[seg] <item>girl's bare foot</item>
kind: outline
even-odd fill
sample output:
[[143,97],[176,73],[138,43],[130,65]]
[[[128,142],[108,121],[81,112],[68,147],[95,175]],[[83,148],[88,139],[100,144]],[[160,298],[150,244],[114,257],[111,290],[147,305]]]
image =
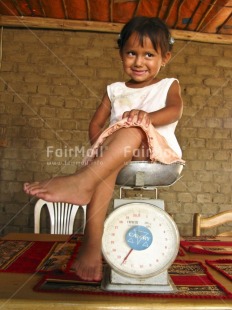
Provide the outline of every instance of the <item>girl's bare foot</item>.
[[67,176],[57,177],[47,180],[41,182],[27,183],[24,184],[24,191],[28,194],[43,199],[47,201],[56,202],[66,202],[75,204],[80,205],[84,205],[88,204],[91,199],[93,192],[90,188],[88,182],[83,182],[83,180],[79,174],[74,174]]
[[78,254],[77,257],[72,266],[71,269],[75,271],[76,275],[78,275],[82,280],[91,281],[101,281],[102,277],[102,260],[101,247],[99,250],[99,246],[93,245],[83,245]]

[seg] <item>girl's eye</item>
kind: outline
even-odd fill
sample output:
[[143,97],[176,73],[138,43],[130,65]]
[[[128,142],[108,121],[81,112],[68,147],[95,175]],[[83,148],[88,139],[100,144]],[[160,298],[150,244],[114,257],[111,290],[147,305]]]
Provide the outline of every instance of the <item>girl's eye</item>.
[[130,56],[134,56],[136,54],[132,51],[129,51],[127,54]]
[[154,56],[153,54],[149,53],[147,53],[146,56],[148,58],[150,58]]

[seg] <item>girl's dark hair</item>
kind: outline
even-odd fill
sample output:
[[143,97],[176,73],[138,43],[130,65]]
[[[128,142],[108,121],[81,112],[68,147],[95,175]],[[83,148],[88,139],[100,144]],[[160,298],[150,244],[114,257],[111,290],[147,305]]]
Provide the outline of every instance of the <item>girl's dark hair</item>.
[[120,36],[118,40],[118,46],[121,52],[126,42],[129,38],[134,32],[138,34],[139,40],[142,47],[143,45],[143,41],[145,36],[149,37],[152,43],[155,50],[157,51],[160,46],[162,56],[165,56],[168,51],[171,51],[174,40],[171,36],[170,32],[167,26],[160,18],[138,16],[133,18],[127,23],[126,23],[121,32]]

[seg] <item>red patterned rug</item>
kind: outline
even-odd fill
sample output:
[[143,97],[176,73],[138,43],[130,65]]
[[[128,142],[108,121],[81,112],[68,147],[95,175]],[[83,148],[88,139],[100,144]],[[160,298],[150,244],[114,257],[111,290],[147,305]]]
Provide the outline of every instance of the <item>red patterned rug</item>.
[[[166,298],[196,298],[219,299],[232,299],[232,294],[224,287],[214,279],[202,263],[195,261],[176,260],[170,268],[169,270],[169,274],[172,280],[178,289],[178,293],[171,294],[165,293],[165,299]],[[110,292],[102,290],[99,282],[92,282],[90,283],[82,281],[76,277],[73,273],[65,273],[58,275],[50,275],[44,276],[42,280],[34,287],[34,291],[45,292],[66,293],[103,295],[128,296],[135,296],[157,298],[163,297],[164,295],[159,293],[145,293],[123,292]]]
[[[100,294],[127,295],[137,295],[133,293],[116,293],[103,291],[100,287],[100,283],[86,283],[69,271],[73,257],[75,256],[80,246],[82,240],[82,236],[76,236],[68,242],[23,241],[0,241],[0,272],[23,273],[37,273],[35,272],[45,273],[41,281],[36,285],[35,290],[42,292],[52,292],[88,294]],[[232,299],[232,294],[224,287],[214,279],[207,269],[207,267],[198,261],[188,261],[183,259],[182,249],[176,260],[170,268],[169,271],[170,276],[178,289],[178,293],[164,295],[169,298],[205,298],[228,299]],[[159,297],[162,294],[139,293],[139,296]]]
[[206,260],[206,263],[218,271],[231,280],[232,280],[232,259],[221,259],[217,260],[213,260],[215,261],[210,260]]
[[192,241],[186,240],[180,242],[181,247],[185,249],[185,251],[192,253],[204,254],[223,255],[232,255],[232,242],[224,241],[218,241],[214,240],[210,241],[204,241],[198,240],[200,241],[194,240]]
[[7,240],[5,241],[0,241],[0,272],[24,273],[45,272],[56,272],[66,268],[67,263],[72,255],[77,251],[80,245],[80,241],[62,242],[28,241],[15,241]]

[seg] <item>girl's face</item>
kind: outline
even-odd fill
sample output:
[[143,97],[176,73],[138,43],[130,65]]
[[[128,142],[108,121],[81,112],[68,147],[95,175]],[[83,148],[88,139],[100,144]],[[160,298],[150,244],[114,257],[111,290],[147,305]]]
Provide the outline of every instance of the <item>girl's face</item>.
[[144,37],[143,46],[141,46],[137,33],[133,33],[126,42],[120,54],[122,60],[125,73],[131,78],[131,82],[138,83],[142,86],[148,85],[153,82],[154,79],[157,75],[160,70],[161,66],[163,66],[167,63],[171,56],[170,52],[167,53],[165,57],[162,57],[160,48],[158,52],[154,49],[153,45],[149,37]]

